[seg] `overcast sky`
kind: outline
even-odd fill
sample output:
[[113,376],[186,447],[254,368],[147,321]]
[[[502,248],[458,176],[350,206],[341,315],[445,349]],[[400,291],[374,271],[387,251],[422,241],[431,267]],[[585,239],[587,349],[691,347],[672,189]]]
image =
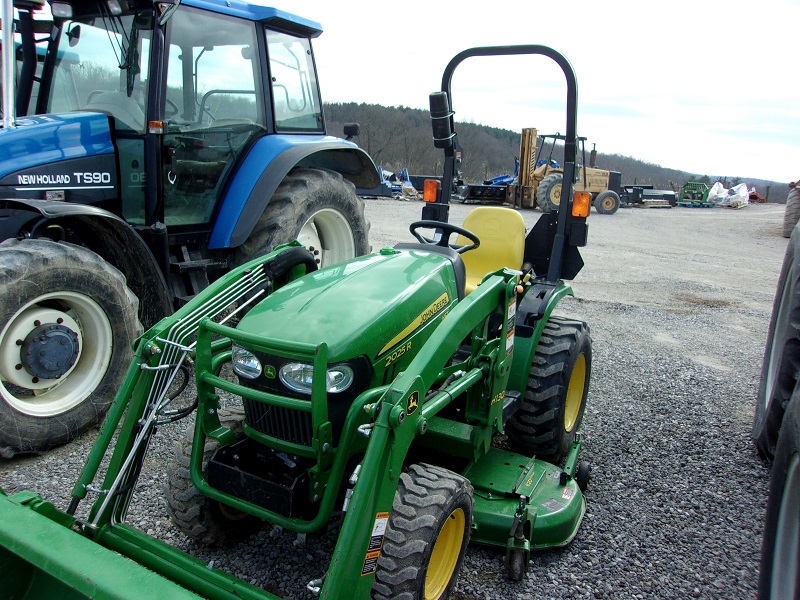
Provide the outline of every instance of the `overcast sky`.
[[[542,43],[566,55],[578,78],[578,132],[602,152],[617,153],[665,166],[700,174],[751,177],[786,182],[800,179],[800,68],[800,0],[729,1],[705,0],[675,0],[666,3],[642,1],[607,1],[531,2],[500,0],[489,2],[453,2],[409,0],[333,2],[329,0],[261,0],[268,4],[319,22],[325,32],[313,42],[325,102],[360,102],[427,109],[429,93],[440,89],[443,69],[451,58],[466,47]],[[454,72],[452,103],[457,119],[516,131],[535,126],[543,133],[565,132],[565,83],[559,67],[545,57],[470,58]]]

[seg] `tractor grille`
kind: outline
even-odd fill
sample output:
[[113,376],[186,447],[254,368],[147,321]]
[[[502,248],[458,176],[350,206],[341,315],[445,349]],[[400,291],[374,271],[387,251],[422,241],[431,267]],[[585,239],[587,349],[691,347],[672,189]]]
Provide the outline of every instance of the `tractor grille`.
[[297,411],[243,398],[246,421],[249,426],[265,434],[282,440],[301,445],[311,447],[313,438],[312,418],[310,413]]

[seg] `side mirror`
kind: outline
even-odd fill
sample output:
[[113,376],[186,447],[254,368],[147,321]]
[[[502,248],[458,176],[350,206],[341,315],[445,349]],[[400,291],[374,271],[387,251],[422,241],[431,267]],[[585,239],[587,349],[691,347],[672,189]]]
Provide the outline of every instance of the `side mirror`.
[[359,135],[360,131],[360,125],[357,123],[345,123],[343,130],[346,140],[351,140]]
[[79,42],[81,35],[81,26],[78,24],[74,24],[66,33],[68,39],[68,43],[70,47],[75,47]]
[[452,148],[454,135],[451,125],[451,121],[452,113],[450,109],[449,100],[446,92],[435,92],[430,94],[429,100],[430,104],[430,115],[433,135],[434,147],[443,149]]

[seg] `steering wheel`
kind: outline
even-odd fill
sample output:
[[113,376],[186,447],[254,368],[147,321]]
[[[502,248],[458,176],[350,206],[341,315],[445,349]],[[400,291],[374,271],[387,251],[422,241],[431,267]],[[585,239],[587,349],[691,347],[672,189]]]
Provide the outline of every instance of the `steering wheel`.
[[176,103],[168,98],[165,98],[166,106],[164,116],[169,118],[174,116],[178,114],[179,109]]
[[[474,233],[462,228],[446,222],[427,220],[413,222],[409,227],[410,233],[420,242],[424,244],[449,248],[460,254],[480,247],[480,240]],[[442,235],[438,241],[424,236],[417,231],[419,229],[436,229],[441,230]],[[473,243],[466,245],[451,245],[448,240],[453,233],[461,235],[465,237]]]

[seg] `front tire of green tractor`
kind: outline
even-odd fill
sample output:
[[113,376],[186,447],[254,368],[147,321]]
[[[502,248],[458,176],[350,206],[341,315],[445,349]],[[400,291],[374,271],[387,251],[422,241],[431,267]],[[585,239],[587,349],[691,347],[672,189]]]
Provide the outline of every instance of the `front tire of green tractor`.
[[142,330],[137,315],[139,301],[127,286],[124,276],[98,255],[82,247],[46,239],[10,240],[0,243],[0,454],[7,457],[17,452],[41,452],[53,446],[66,443],[101,421],[123,380],[132,358],[132,344]]
[[557,211],[560,206],[563,176],[561,173],[554,173],[545,177],[538,185],[536,193],[537,203],[540,208],[543,212],[550,212]]
[[507,423],[506,430],[509,445],[515,451],[559,464],[564,460],[574,441],[582,420],[588,393],[592,359],[591,342],[588,325],[583,322],[553,316],[547,322],[534,355],[527,387],[522,405]]
[[452,471],[428,464],[414,464],[401,475],[388,524],[371,594],[372,599],[429,600],[446,598],[457,581],[471,533],[473,509],[472,487],[468,480]]
[[[256,518],[206,497],[191,483],[190,464],[194,431],[194,426],[189,426],[183,438],[174,445],[174,459],[167,467],[167,478],[163,490],[168,514],[173,524],[190,539],[207,546],[232,544],[243,539],[258,530],[261,522]],[[233,430],[239,438],[244,437],[242,426],[243,414],[239,412],[228,412],[221,409],[218,414],[222,425]],[[203,451],[202,470],[205,475],[209,460],[219,447],[218,441],[207,437]]]
[[607,190],[598,194],[593,204],[598,214],[608,215],[612,215],[616,213],[620,205],[620,198],[618,194],[612,190]]
[[298,169],[291,170],[277,189],[246,242],[237,249],[236,262],[240,264],[271,251],[276,246],[297,239],[312,253],[320,267],[328,266],[369,252],[369,225],[364,212],[364,202],[357,196],[354,185],[335,172],[321,169]]

